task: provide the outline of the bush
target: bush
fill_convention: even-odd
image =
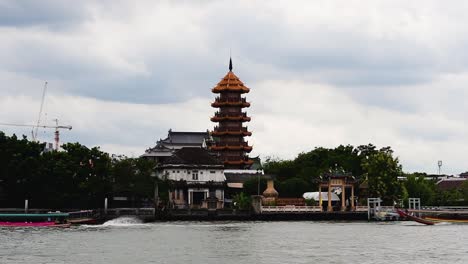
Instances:
[[[305,204],[308,206],[314,206],[318,205],[318,202],[314,199],[305,199]]]
[[[238,194],[237,194],[233,197],[234,207],[234,208],[243,210],[247,210],[250,209],[251,205],[251,198],[243,192],[242,192]]]

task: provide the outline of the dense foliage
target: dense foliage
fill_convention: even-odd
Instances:
[[[276,175],[275,187],[279,193],[280,197],[301,197],[305,191],[318,191],[318,183],[326,172],[350,172],[357,180],[361,188],[355,189],[355,194],[359,197],[381,197],[386,205],[395,202],[407,202],[407,197],[420,197],[423,204],[443,205],[462,204],[468,200],[468,182],[461,190],[443,191],[437,191],[436,182],[424,179],[425,174],[418,173],[412,174],[403,173],[402,168],[397,157],[393,156],[393,151],[388,147],[378,149],[370,144],[356,147],[342,145],[332,149],[324,148],[316,148],[309,152],[299,154],[294,160],[283,160],[268,158],[264,165],[265,173]],[[257,180],[252,178],[250,185],[257,185]],[[407,180],[398,180],[398,176],[406,176]],[[365,204],[365,199],[360,201]],[[247,188],[247,193],[251,190]]]
[[[154,185],[154,177],[150,177],[154,167],[153,163],[147,160],[122,157],[112,158],[107,154],[95,147],[90,149],[78,143],[70,143],[62,145],[63,151],[42,152],[44,145],[30,141],[25,137],[19,139],[14,135],[10,137],[0,131],[0,207],[22,207],[26,198],[32,207],[59,208],[93,208],[102,207],[104,198],[108,197],[111,204],[113,196],[122,196],[129,197],[127,205],[138,205],[145,201],[149,201],[153,197]]]
[[[0,207],[22,207],[26,198],[32,207],[61,208],[98,208],[103,206],[104,197],[110,198],[110,206],[135,206],[150,205],[154,196],[155,184],[153,172],[155,164],[149,160],[120,157],[112,157],[98,148],[89,148],[78,143],[70,143],[62,145],[63,151],[43,152],[43,144],[30,141],[25,137],[7,136],[0,131]],[[389,147],[378,149],[372,145],[366,145],[355,147],[348,145],[332,149],[316,148],[309,152],[299,154],[294,160],[283,160],[268,158],[264,165],[265,173],[275,175],[275,187],[281,197],[302,197],[303,192],[318,191],[318,184],[324,174],[330,172],[349,172],[357,178],[360,188],[356,188],[355,194],[359,197],[381,197],[385,204],[401,201],[406,202],[408,197],[420,197],[423,205],[466,205],[468,201],[468,180],[461,188],[448,191],[437,190],[435,180],[427,180],[427,175],[423,173],[404,174],[398,160]],[[253,178],[244,183],[244,191],[235,198],[239,208],[245,207],[250,195],[264,192],[266,185],[266,178]],[[167,181],[158,181],[159,197],[163,200],[168,200],[168,189],[172,188]],[[129,201],[117,203],[112,197],[127,197]],[[407,176],[402,180],[398,180],[398,176]]]

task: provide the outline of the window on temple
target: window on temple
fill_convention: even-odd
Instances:
[[[198,180],[198,171],[193,171],[192,174],[192,180]]]

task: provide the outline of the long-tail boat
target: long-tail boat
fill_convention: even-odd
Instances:
[[[4,213],[0,215],[0,227],[70,227],[71,224],[66,221],[69,215],[68,213],[56,213],[34,214],[26,214],[28,213],[20,214],[15,213],[11,214]]]
[[[399,209],[396,209],[397,213],[403,218],[427,225],[433,225],[436,223],[434,222],[429,220],[414,216]]]
[[[468,223],[468,210],[465,208],[443,208],[437,209],[411,210],[408,211],[412,213],[417,213],[423,215],[422,218],[435,222],[439,222],[462,223]]]

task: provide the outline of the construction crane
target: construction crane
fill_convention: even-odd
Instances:
[[[59,129],[66,129],[71,130],[72,128],[72,126],[65,125],[59,125],[58,120],[59,119],[55,119],[52,121],[55,121],[56,125],[54,126],[42,125],[36,126],[38,125],[19,124],[7,123],[0,123],[0,126],[8,126],[27,127],[32,127],[33,129],[37,127],[44,128],[51,128],[55,129],[54,135],[56,136],[54,137],[55,143],[55,150],[57,150],[58,152],[59,146],[60,136]]]
[[[32,140],[35,141],[36,141],[38,130],[38,129],[40,125],[41,118],[43,109],[47,87],[48,82],[46,81],[44,85],[41,101],[38,117],[37,123],[35,127],[33,127],[32,134]]]

